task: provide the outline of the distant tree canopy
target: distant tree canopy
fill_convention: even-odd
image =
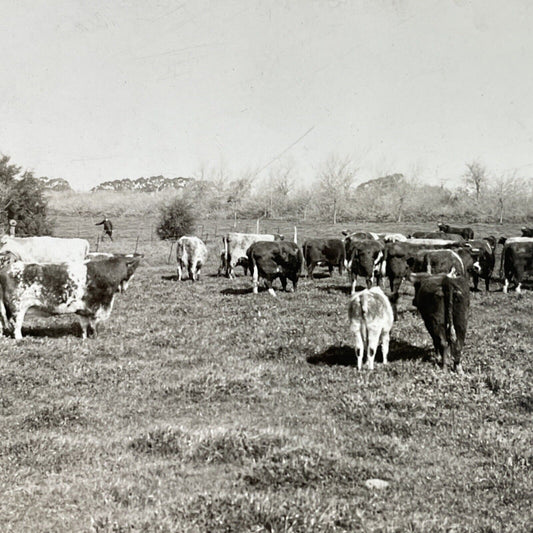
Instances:
[[[182,198],[176,198],[173,202],[168,205],[163,205],[160,209],[160,218],[156,230],[159,238],[163,240],[172,239],[178,239],[184,235],[189,234],[194,230],[195,220],[191,204],[186,200]]]
[[[52,233],[52,223],[48,217],[47,202],[44,193],[43,185],[33,176],[32,172],[26,171],[21,174],[21,168],[10,162],[10,156],[2,155],[0,159],[0,223],[6,232],[9,225],[9,220],[13,219],[17,221],[16,232],[17,236],[48,235]]]

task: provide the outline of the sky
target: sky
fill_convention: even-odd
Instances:
[[[495,176],[514,171],[523,176],[533,176],[533,4],[528,0],[351,0],[196,0],[192,1],[106,0],[1,0],[0,41],[2,72],[0,79],[0,152],[11,156],[13,162],[41,176],[66,178],[76,190],[86,190],[105,180],[157,175],[171,177],[196,175],[199,169],[225,167],[234,176],[253,168],[266,178],[276,165],[291,164],[298,184],[311,184],[327,157],[349,158],[358,169],[358,182],[398,171],[433,184],[459,185],[467,163],[477,159]]]

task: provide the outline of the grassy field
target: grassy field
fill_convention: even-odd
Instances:
[[[118,297],[111,319],[100,328],[99,338],[82,341],[74,318],[28,319],[23,342],[0,338],[0,531],[108,532],[143,531],[210,532],[435,531],[530,532],[533,528],[533,329],[533,291],[504,295],[495,281],[492,293],[473,293],[468,336],[463,356],[464,377],[440,369],[431,350],[429,336],[411,306],[412,286],[403,285],[397,322],[392,329],[390,365],[358,373],[347,322],[348,281],[337,274],[301,281],[297,293],[251,294],[251,278],[241,276],[234,281],[215,277],[220,243],[215,234],[231,228],[231,222],[203,225],[211,255],[200,283],[177,282],[174,255],[168,265],[169,245],[152,239],[153,219],[115,219],[117,242],[100,244],[100,250],[132,251],[136,246],[146,256],[127,292]],[[58,217],[56,236],[84,236],[96,245],[95,220]],[[300,239],[318,235],[338,236],[341,227],[299,225]],[[518,226],[473,226],[478,234],[519,234]],[[366,228],[402,231],[432,228],[428,226],[370,225]],[[272,222],[261,227],[292,235],[292,225]],[[375,478],[389,482],[386,489],[367,488],[364,481]],[[255,231],[255,222],[239,224],[238,229]]]

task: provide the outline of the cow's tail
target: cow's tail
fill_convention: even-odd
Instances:
[[[455,287],[452,283],[448,283],[448,290],[444,291],[445,297],[445,316],[448,338],[449,342],[456,342],[457,338],[456,331],[454,325],[454,319],[453,304]]]

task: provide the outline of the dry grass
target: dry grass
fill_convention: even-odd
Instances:
[[[169,244],[151,241],[147,235],[138,246],[147,258],[97,339],[82,342],[70,318],[29,320],[23,332],[28,336],[19,344],[5,337],[0,343],[0,531],[300,531],[530,531],[533,527],[533,420],[532,292],[506,295],[500,292],[473,293],[469,333],[464,353],[464,377],[439,369],[422,323],[411,307],[412,287],[403,286],[399,319],[392,331],[390,365],[358,373],[347,325],[348,280],[337,276],[302,281],[297,293],[279,293],[277,301],[264,292],[254,297],[249,278],[228,279],[215,277],[219,240],[209,239],[211,257],[203,279],[197,284],[175,281],[175,260],[167,264]],[[150,220],[116,219],[118,242],[103,247],[127,252],[134,248],[139,226],[149,227]],[[60,219],[57,234],[91,236],[93,228],[89,219]],[[339,229],[301,227],[301,238],[319,234],[336,236]],[[380,477],[391,484],[383,491],[366,489],[364,481]],[[483,227],[482,234],[499,233],[500,228]],[[214,225],[204,229],[214,235]],[[279,229],[290,235],[289,226]]]

